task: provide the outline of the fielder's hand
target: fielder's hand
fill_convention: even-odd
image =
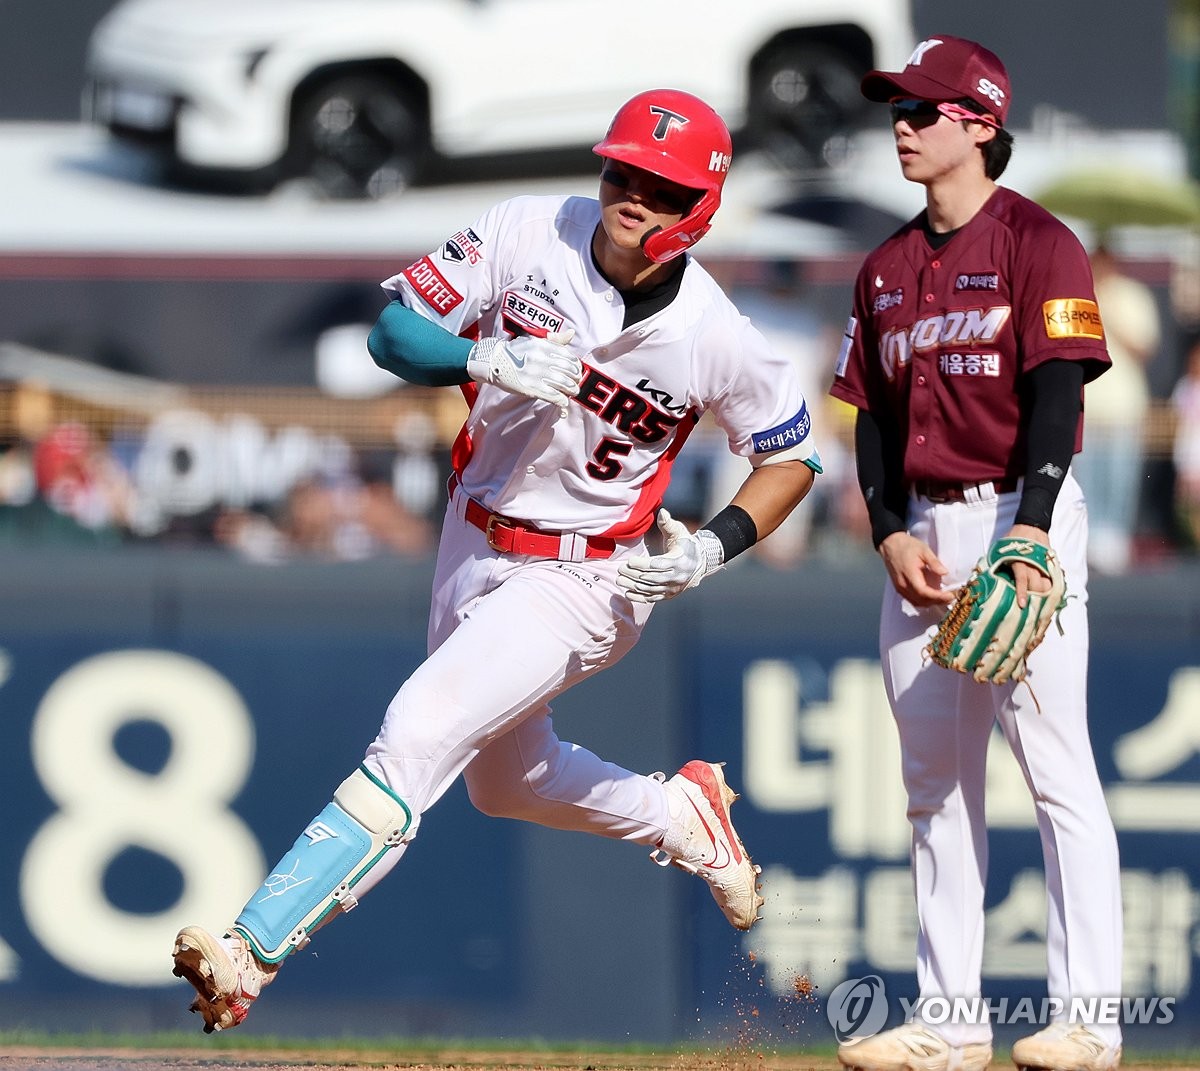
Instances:
[[[493,384],[507,391],[556,404],[565,417],[569,400],[578,393],[583,371],[581,359],[567,349],[566,345],[573,337],[573,328],[558,332],[551,332],[544,338],[524,336],[509,341],[494,336],[482,339],[470,350],[467,362],[467,374],[475,381]]]
[[[633,557],[619,567],[617,581],[632,602],[652,603],[671,598],[696,585],[707,575],[720,569],[724,562],[724,547],[713,533],[703,528],[694,535],[680,522],[672,518],[667,509],[659,509],[657,523],[665,539],[664,553],[658,555]]]

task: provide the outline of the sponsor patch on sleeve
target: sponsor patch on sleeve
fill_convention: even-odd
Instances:
[[[1103,340],[1105,336],[1097,303],[1093,300],[1074,298],[1050,299],[1043,303],[1043,315],[1047,336],[1052,339],[1079,337]]]
[[[835,373],[837,377],[843,377],[846,370],[851,349],[857,329],[857,319],[852,315],[848,318],[835,367]]]
[[[405,269],[404,276],[428,305],[442,316],[447,315],[463,301],[462,296],[454,290],[434,265],[427,255]]]
[[[806,404],[802,404],[800,410],[792,417],[775,427],[756,433],[752,436],[753,449],[755,453],[767,453],[789,448],[802,442],[808,435],[811,429],[811,419]]]
[[[457,233],[444,244],[441,253],[442,259],[455,263],[466,263],[473,266],[482,258],[482,239],[469,227]]]

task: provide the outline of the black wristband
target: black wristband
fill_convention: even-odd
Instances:
[[[722,510],[702,527],[714,534],[722,546],[726,563],[739,554],[753,546],[759,540],[756,523],[746,510],[731,504]]]

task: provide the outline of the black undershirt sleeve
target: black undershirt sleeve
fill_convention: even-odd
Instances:
[[[884,539],[897,532],[906,530],[907,496],[903,476],[903,454],[898,431],[891,421],[881,420],[871,411],[859,409],[855,427],[856,459],[858,478],[870,521],[873,544],[877,549]]]
[[[1028,414],[1027,461],[1021,500],[1013,523],[1030,525],[1048,531],[1055,503],[1074,452],[1076,430],[1081,408],[1084,367],[1081,362],[1055,359],[1037,366],[1026,377],[1023,409]]]

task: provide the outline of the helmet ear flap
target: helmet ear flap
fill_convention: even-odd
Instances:
[[[657,263],[664,263],[680,255],[702,238],[711,228],[713,218],[719,205],[719,192],[708,190],[703,193],[689,212],[677,224],[649,232],[642,242],[642,250],[649,259]]]

